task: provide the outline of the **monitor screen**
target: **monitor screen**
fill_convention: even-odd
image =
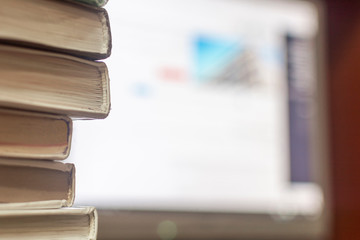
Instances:
[[[199,212],[264,213],[276,216],[301,215],[315,217],[322,213],[324,200],[322,187],[314,180],[314,153],[316,146],[312,141],[313,131],[316,126],[314,105],[317,90],[316,39],[319,28],[317,6],[307,1],[160,0],[138,0],[126,1],[114,0],[105,5],[110,17],[113,42],[112,56],[105,61],[109,69],[111,85],[111,113],[105,120],[75,121],[71,155],[68,161],[76,163],[77,175],[76,204],[81,205],[93,205],[101,209],[119,209]]]

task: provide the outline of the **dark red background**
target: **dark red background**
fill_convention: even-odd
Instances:
[[[327,74],[328,86],[330,141],[330,157],[332,177],[331,184],[333,200],[332,211],[333,209],[332,240],[347,240],[360,239],[360,1],[356,0],[325,0],[327,25],[327,61],[328,67]]]

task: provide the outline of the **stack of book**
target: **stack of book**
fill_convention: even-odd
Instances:
[[[108,115],[110,107],[109,80],[106,64],[97,60],[109,57],[111,49],[111,36],[107,12],[102,8],[106,2],[105,0],[80,0],[76,1],[56,0],[2,0],[0,7],[0,182],[0,239],[96,239],[97,229],[97,214],[94,207],[86,207],[76,208],[72,207],[75,193],[75,168],[73,164],[60,162],[69,155],[72,135],[72,119],[96,119],[104,118]]]

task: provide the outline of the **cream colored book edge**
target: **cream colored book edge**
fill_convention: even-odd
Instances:
[[[96,209],[93,207],[71,207],[73,208],[49,209],[7,210],[0,210],[0,235],[0,239],[63,239],[94,240],[97,238],[98,226],[98,217]]]
[[[0,203],[0,211],[7,210],[20,210],[39,209],[56,209],[64,207],[68,207],[68,205],[69,205],[67,200],[48,200],[46,201],[38,201],[30,202],[10,203]]]
[[[1,193],[0,198],[0,210],[11,209],[41,209],[52,208],[71,207],[73,204],[75,196],[75,166],[70,163],[65,163],[50,161],[44,161],[9,159],[0,159],[0,172],[4,171],[0,176],[1,184],[0,189]],[[17,177],[28,178],[31,182],[32,178],[37,178],[38,182],[33,183],[33,186],[26,183],[27,179],[23,179],[16,181]],[[58,197],[59,199],[41,199],[47,195],[47,190],[52,194],[50,197]],[[34,170],[47,173],[38,178],[32,171]],[[8,174],[14,179],[8,180],[6,176]],[[6,173],[10,167],[11,168],[11,172]],[[38,186],[44,182],[45,186]],[[55,195],[53,193],[57,191],[60,192]],[[20,169],[24,169],[24,171],[17,171]],[[26,198],[30,198],[33,200],[26,200]],[[23,198],[24,200],[19,200],[19,198]],[[60,199],[62,195],[64,199]],[[26,186],[23,185],[25,181]],[[19,185],[14,187],[17,183]],[[17,201],[10,201],[15,199]],[[3,168],[6,170],[1,170]]]

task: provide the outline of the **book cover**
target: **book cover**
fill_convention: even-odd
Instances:
[[[39,159],[62,160],[68,156],[70,151],[72,134],[72,120],[65,116],[39,113],[19,110],[15,110],[0,108],[0,157],[22,158],[31,159]]]
[[[45,0],[2,0],[0,6],[0,41],[16,45],[20,45],[70,54],[95,60],[105,58],[109,56],[111,52],[111,33],[108,15],[105,9],[87,6],[67,1]]]
[[[51,113],[65,115],[76,118],[104,118],[108,115],[110,108],[109,78],[106,63],[91,61],[67,55],[0,44],[0,107],[4,107]]]
[[[75,190],[75,168],[74,164],[49,161],[21,160],[13,159],[0,159],[0,209],[29,208],[33,206],[37,208],[44,208],[69,207],[73,205]]]
[[[97,236],[97,227],[98,219],[96,209],[92,207],[85,207],[81,208],[44,209],[20,209],[0,210],[0,239],[21,239],[25,240],[42,239],[66,239],[89,240],[95,240]]]

